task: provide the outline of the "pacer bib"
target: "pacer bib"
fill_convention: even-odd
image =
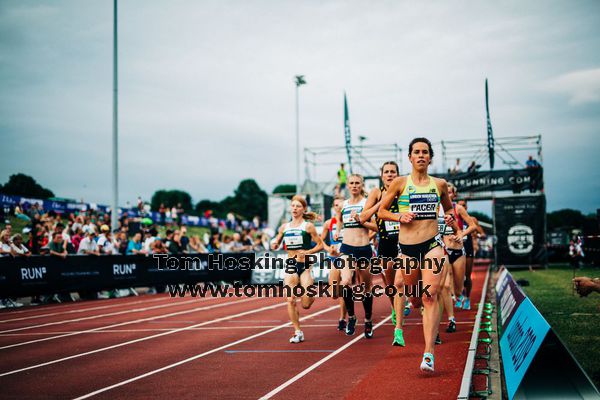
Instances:
[[[440,197],[438,189],[433,178],[429,177],[429,183],[425,186],[418,186],[414,184],[411,175],[408,175],[406,184],[398,200],[399,212],[403,213],[410,212],[415,214],[415,220],[432,219],[437,219],[440,200]]]

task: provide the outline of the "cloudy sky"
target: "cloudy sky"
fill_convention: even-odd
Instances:
[[[175,1],[121,0],[119,7],[120,196],[122,205],[140,195],[148,199],[157,188],[187,190],[196,201],[206,197],[217,201],[230,194],[241,179],[251,177],[269,192],[277,184],[295,182],[295,104],[293,75],[304,74],[309,84],[301,88],[301,146],[343,145],[343,92],[348,92],[352,133],[369,137],[366,143],[398,143],[405,147],[412,137],[424,135],[434,141],[485,138],[484,79],[490,79],[492,121],[496,137],[542,134],[548,210],[571,207],[590,213],[600,206],[600,23],[600,1],[589,1],[439,2],[257,1]],[[82,198],[89,202],[110,203],[111,194],[112,64],[112,0],[33,1],[5,0],[0,2],[0,183],[16,172],[27,173],[61,197]]]

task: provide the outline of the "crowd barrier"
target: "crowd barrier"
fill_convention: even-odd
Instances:
[[[235,281],[250,282],[255,258],[255,253],[233,253],[231,254],[190,254],[175,256],[161,255],[157,258],[151,256],[133,255],[80,256],[71,255],[64,258],[53,256],[9,257],[0,257],[0,298],[32,296],[64,292],[89,291],[183,283],[210,282],[223,281],[231,282]]]

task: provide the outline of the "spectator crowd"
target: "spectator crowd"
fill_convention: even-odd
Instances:
[[[177,254],[219,252],[249,252],[266,250],[269,238],[260,227],[260,222],[257,217],[252,221],[243,221],[235,217],[233,213],[229,213],[226,221],[220,221],[215,218],[209,219],[211,223],[210,230],[200,235],[188,235],[188,228],[180,223],[180,218],[164,218],[165,225],[157,225],[147,218],[129,218],[126,212],[120,217],[118,229],[113,232],[110,228],[110,215],[92,210],[64,215],[51,211],[46,213],[37,204],[33,204],[26,212],[17,206],[14,211],[15,215],[26,215],[30,220],[29,225],[21,232],[14,232],[10,221],[6,220],[5,225],[0,234],[0,256],[14,256],[47,255],[65,258],[69,255],[147,255],[159,253]]]

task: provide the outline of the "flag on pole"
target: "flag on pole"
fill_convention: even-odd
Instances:
[[[488,82],[486,78],[485,83],[485,96],[486,104],[487,126],[487,134],[488,148],[490,167],[493,171],[494,165],[494,140],[492,127],[490,117],[489,109],[488,90]]]
[[[344,91],[344,128],[345,142],[348,161],[349,169],[350,173],[352,173],[351,145],[351,135],[348,109],[346,93]]]

